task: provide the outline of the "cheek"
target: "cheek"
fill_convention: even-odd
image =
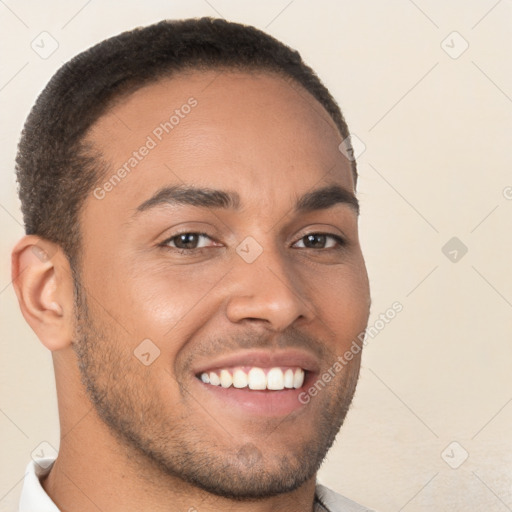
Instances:
[[[351,264],[326,267],[316,272],[308,272],[308,275],[302,278],[307,287],[307,296],[316,314],[332,333],[341,334],[335,338],[348,344],[362,332],[366,327],[369,315],[370,297],[368,279],[364,262],[357,261]]]
[[[118,276],[119,286],[116,301],[121,301],[122,307],[118,312],[130,328],[139,337],[146,337],[165,340],[184,334],[184,330],[191,320],[206,319],[204,312],[206,306],[211,310],[217,287],[222,287],[222,277],[228,272],[219,266],[205,266],[181,265],[172,267],[167,264],[149,264],[130,267],[122,276]]]

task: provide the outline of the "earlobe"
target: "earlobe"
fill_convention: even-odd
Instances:
[[[21,311],[25,319],[45,346],[52,351],[63,349],[71,345],[73,330],[73,285],[71,269],[67,258],[59,246],[49,241],[33,235],[27,235],[20,240],[12,251],[12,281],[19,303]]]

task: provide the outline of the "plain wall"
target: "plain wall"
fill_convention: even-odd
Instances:
[[[58,447],[57,407],[51,358],[22,318],[10,280],[10,250],[23,233],[13,169],[17,142],[24,121],[37,96],[54,72],[74,55],[106,37],[162,19],[210,15],[255,25],[300,51],[339,102],[352,131],[367,147],[359,158],[362,243],[370,277],[373,303],[370,326],[398,300],[404,309],[369,341],[364,350],[361,377],[353,406],[337,440],[319,474],[319,480],[351,498],[383,512],[455,511],[498,512],[512,508],[512,240],[512,101],[511,40],[512,4],[510,0],[452,1],[372,0],[360,1],[257,1],[213,0],[124,2],[7,0],[0,4],[1,61],[0,70],[1,133],[0,212],[0,324],[1,328],[0,421],[2,464],[0,470],[0,510],[15,510],[28,460],[42,440]],[[31,48],[32,40],[41,47],[44,30],[58,42],[58,49],[45,60]],[[51,49],[51,40],[45,39],[45,49]]]

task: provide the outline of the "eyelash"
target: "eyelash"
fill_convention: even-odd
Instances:
[[[213,241],[216,241],[206,233],[189,231],[184,231],[184,232],[176,234],[168,238],[159,244],[160,247],[185,255],[192,255],[200,253],[210,248],[211,247],[203,247],[186,249],[169,246],[168,244],[172,241],[183,235],[197,235],[200,237],[206,237]],[[309,236],[315,235],[324,236],[333,240],[337,243],[337,247],[331,247],[316,249],[318,251],[339,250],[346,246],[346,241],[341,236],[329,233],[317,232],[312,232],[304,235],[297,240],[294,245],[298,242]],[[316,250],[314,248],[304,247],[304,249]]]

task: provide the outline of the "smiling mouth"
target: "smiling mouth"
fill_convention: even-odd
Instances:
[[[232,367],[230,368],[221,368],[203,372],[196,376],[205,384],[225,388],[232,388],[251,390],[262,390],[279,391],[287,389],[298,389],[303,387],[306,371],[299,367],[273,367],[269,368],[255,367]]]

